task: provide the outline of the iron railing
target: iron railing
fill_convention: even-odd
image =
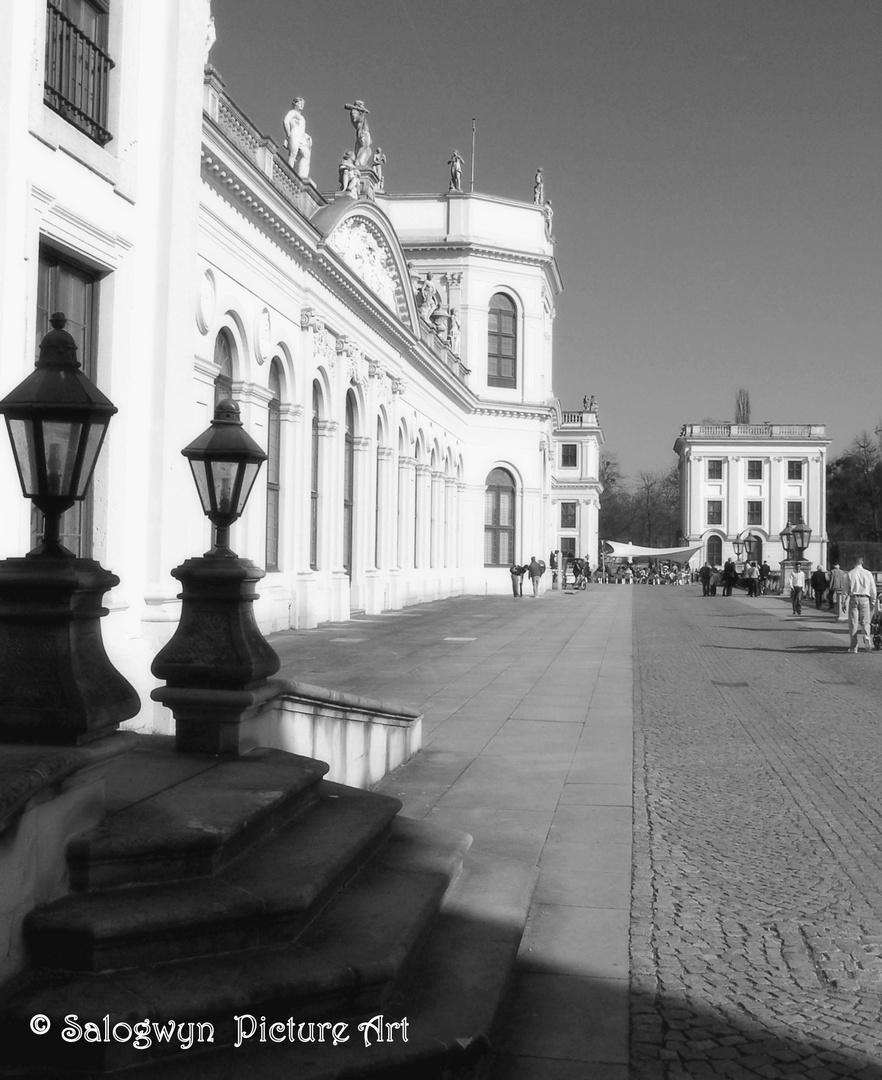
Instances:
[[[44,99],[46,104],[101,145],[105,145],[113,137],[106,127],[107,119],[109,74],[114,65],[108,54],[96,43],[84,34],[52,1],[47,1],[46,57],[45,66]]]

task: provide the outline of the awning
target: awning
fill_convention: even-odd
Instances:
[[[606,548],[611,549],[603,553],[607,555],[619,558],[638,558],[642,557],[655,558],[662,558],[666,557],[675,559],[679,561],[686,561],[694,554],[702,550],[702,544],[689,547],[671,548],[661,548],[639,547],[629,543],[602,541]]]

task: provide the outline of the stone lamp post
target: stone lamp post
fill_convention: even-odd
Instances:
[[[279,658],[259,630],[254,615],[255,585],[264,575],[264,571],[246,559],[238,557],[229,547],[229,528],[240,517],[266,454],[244,430],[237,405],[231,399],[219,402],[210,428],[182,451],[191,466],[204,513],[214,523],[214,546],[200,558],[191,558],[171,572],[182,583],[182,613],[177,631],[155,658],[151,671],[167,683],[153,691],[151,697],[171,708],[176,720],[176,749],[183,752],[241,754],[257,744],[249,728],[263,704],[277,692],[278,687],[267,679],[280,668]]]
[[[111,664],[104,649],[98,621],[108,610],[101,605],[103,595],[120,580],[94,560],[78,558],[60,544],[60,519],[64,511],[85,498],[111,416],[118,410],[81,371],[74,339],[65,329],[66,315],[57,312],[49,318],[53,329],[43,337],[35,370],[0,402],[0,411],[5,417],[23,493],[44,513],[44,535],[24,558],[7,559],[0,563],[0,741],[76,745],[107,735],[139,711],[140,703],[135,690]]]
[[[811,569],[811,563],[804,559],[804,554],[811,541],[812,531],[800,517],[799,523],[788,523],[779,535],[786,556],[781,565],[781,589],[785,588],[790,572],[801,568],[805,571],[807,580]]]

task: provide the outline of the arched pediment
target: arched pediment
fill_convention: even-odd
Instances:
[[[335,253],[349,269],[377,298],[383,305],[419,336],[419,326],[412,287],[403,251],[389,220],[373,203],[338,200],[316,213],[311,223],[325,233],[323,245]]]

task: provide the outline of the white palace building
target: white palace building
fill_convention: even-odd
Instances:
[[[292,154],[256,129],[225,91],[222,79],[207,61],[213,32],[207,0],[9,0],[0,37],[0,224],[0,397],[30,372],[52,311],[65,311],[85,372],[117,406],[88,501],[65,516],[64,543],[119,575],[102,628],[109,654],[148,701],[151,660],[179,621],[180,604],[171,568],[207,549],[211,539],[182,449],[208,426],[217,400],[234,398],[247,431],[269,454],[243,518],[233,528],[233,547],[266,569],[255,613],[265,633],[462,594],[510,593],[509,566],[558,549],[597,557],[598,451],[603,438],[593,400],[577,412],[563,412],[552,391],[552,333],[555,300],[562,288],[543,193],[524,203],[461,190],[452,170],[449,192],[389,195],[357,101],[338,142],[357,144],[340,165],[341,191],[320,193],[308,175],[311,144],[301,115],[292,118]],[[23,498],[8,445],[0,454],[0,555],[19,556],[32,548],[39,525]]]

